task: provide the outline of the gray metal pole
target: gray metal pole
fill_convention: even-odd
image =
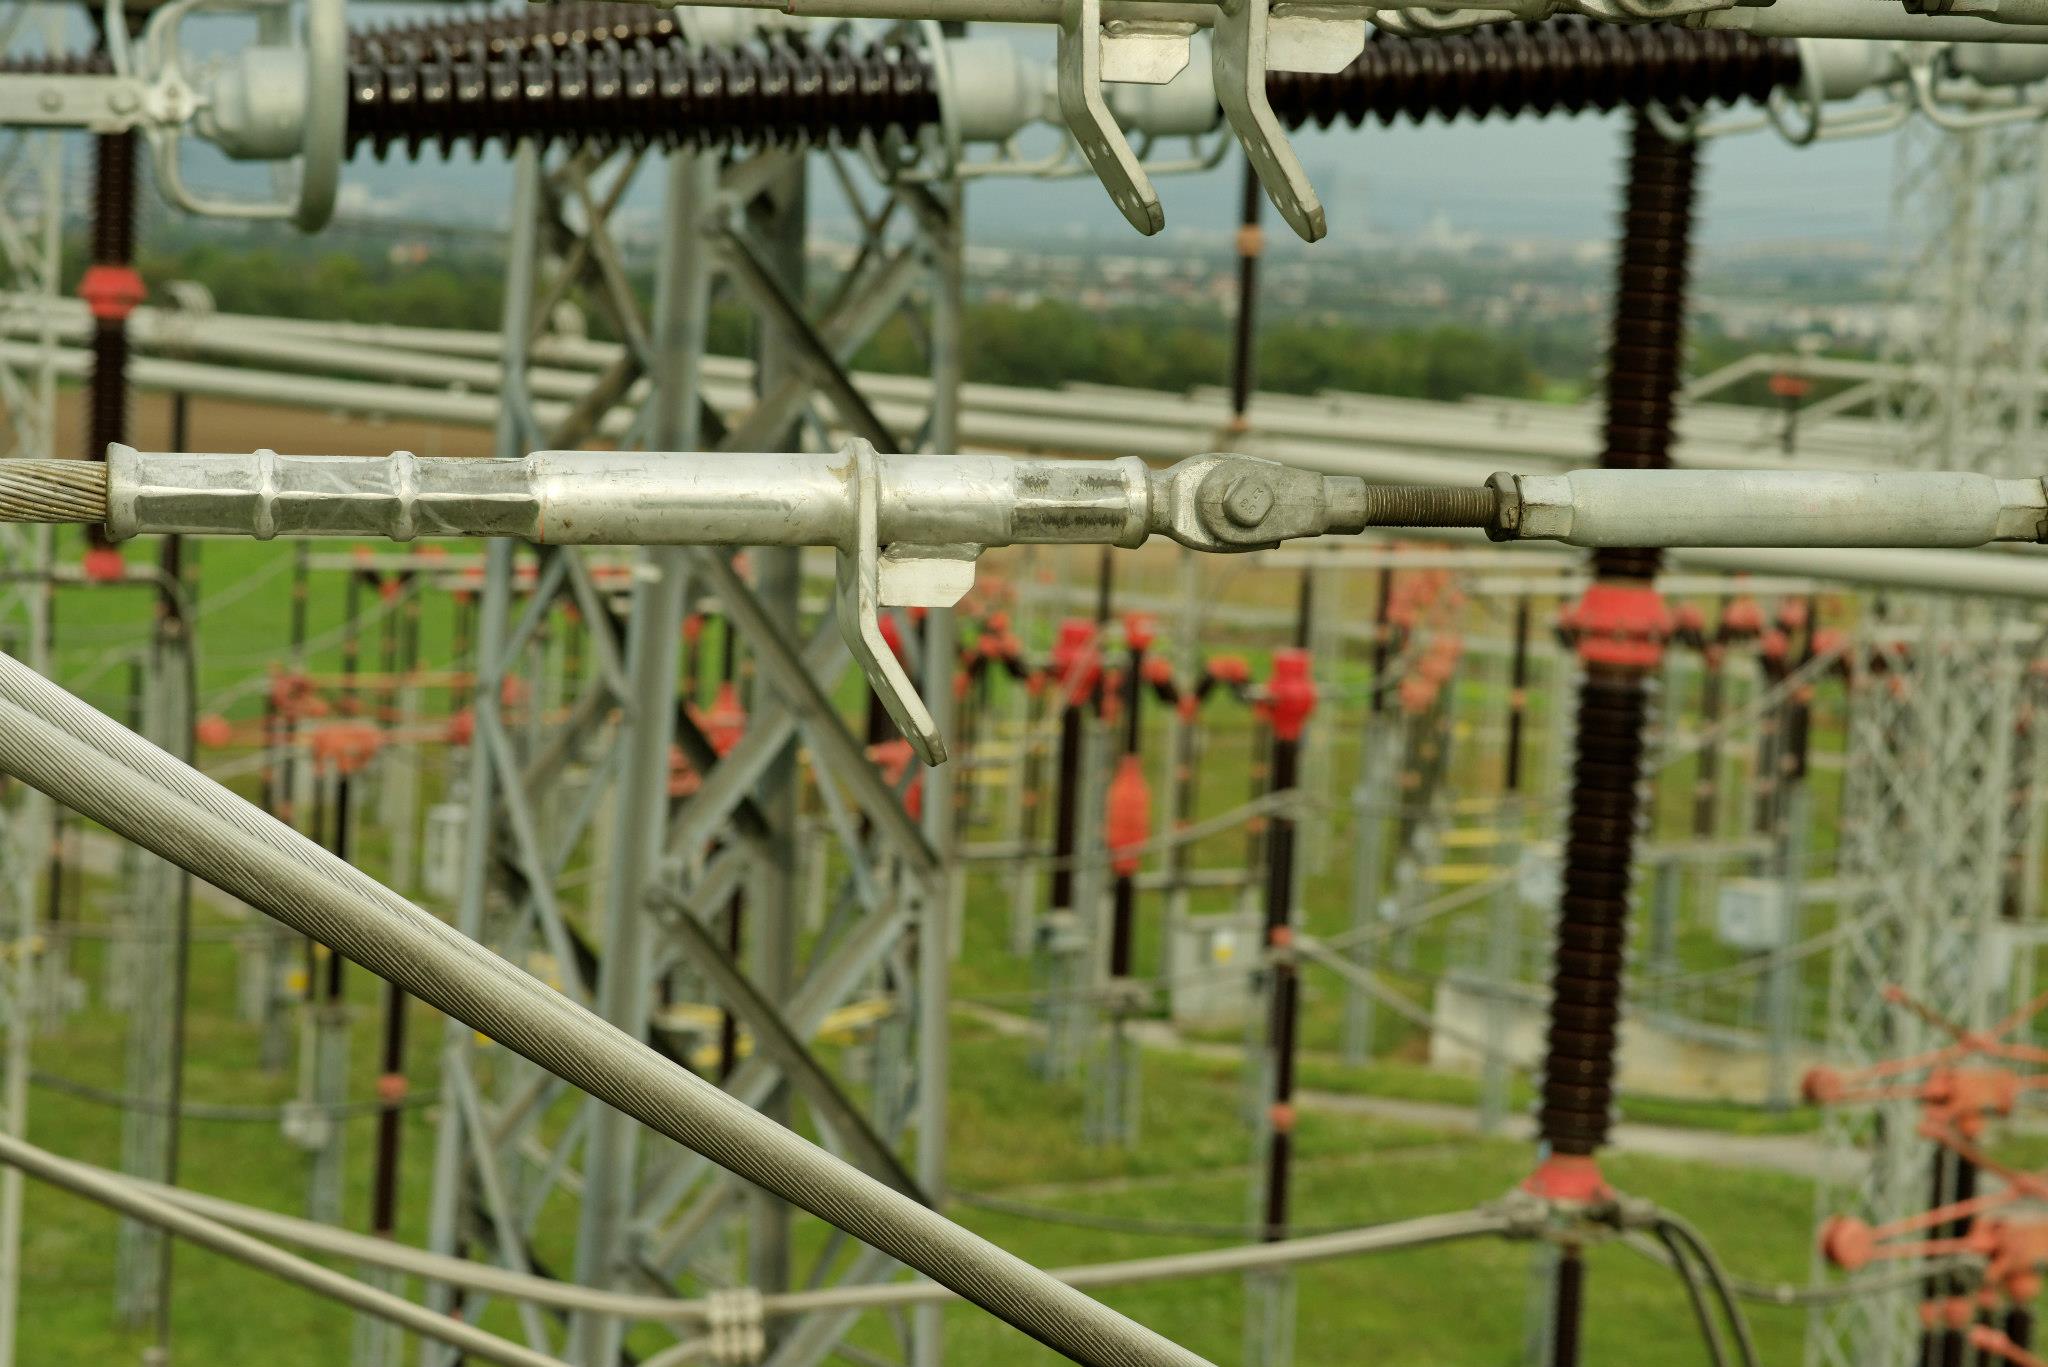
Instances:
[[[505,402],[501,408],[493,450],[498,457],[518,456],[525,445],[523,392],[538,258],[541,168],[538,147],[527,141],[515,152],[502,333]],[[465,792],[469,810],[455,928],[470,939],[480,939],[493,876],[491,862],[495,775],[485,746],[479,736],[471,742]],[[463,1249],[466,1157],[465,1122],[460,1106],[444,1106],[437,1137],[429,1210],[428,1247],[433,1252],[454,1257]],[[514,544],[498,538],[487,543],[485,578],[477,613],[476,700],[478,707],[495,706],[503,675],[503,656],[510,611]],[[442,1075],[467,1071],[470,1029],[451,1016],[443,1026]],[[455,1305],[451,1288],[431,1283],[425,1304],[438,1313],[449,1314]],[[437,1367],[451,1356],[440,1345],[422,1343],[421,1367]]]
[[[941,861],[920,905],[917,931],[918,989],[916,1177],[928,1197],[943,1207],[947,1181],[948,1109],[950,1097],[950,980],[957,900],[963,891],[957,860],[955,770],[948,764],[925,774],[923,830]],[[962,227],[963,196],[957,182],[937,195],[944,214],[935,213],[924,225],[933,260],[932,341],[933,403],[927,437],[932,449],[948,452],[957,444],[963,361],[964,288]],[[952,609],[931,611],[925,629],[924,690],[941,735],[951,744],[957,732],[953,685],[957,627]],[[940,1367],[944,1357],[943,1304],[919,1305],[912,1313],[910,1367]]]
[[[625,771],[617,791],[615,835],[606,883],[603,958],[595,995],[598,1013],[636,1038],[644,1038],[651,1008],[652,960],[644,898],[660,862],[667,821],[670,746],[673,738],[682,624],[687,602],[686,553],[677,547],[642,550],[631,609],[626,665],[633,694],[624,721]],[[658,265],[651,339],[656,347],[649,443],[658,450],[688,451],[698,443],[698,387],[708,314],[708,271],[694,226],[715,191],[716,164],[705,154],[678,151],[666,163],[663,246]],[[593,1099],[589,1111],[575,1269],[577,1281],[595,1287],[620,1286],[629,1275],[628,1223],[635,1206],[640,1128],[630,1117]],[[624,1327],[614,1317],[586,1313],[573,1320],[570,1356],[584,1367],[614,1367]]]

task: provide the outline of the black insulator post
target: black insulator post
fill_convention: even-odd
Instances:
[[[408,1087],[406,1055],[407,994],[395,984],[387,983],[384,991],[381,1071],[377,1087],[378,1103],[370,1230],[373,1235],[393,1238],[397,1228],[403,1109]]]
[[[1552,1324],[1551,1367],[1577,1367],[1580,1354],[1580,1329],[1583,1300],[1584,1264],[1582,1252],[1577,1246],[1566,1246],[1560,1251],[1555,1271],[1555,1312]]]
[[[1269,1074],[1270,1084],[1262,1238],[1273,1242],[1287,1237],[1289,1196],[1299,1004],[1299,970],[1295,954],[1293,925],[1295,820],[1290,810],[1280,810],[1270,822],[1266,853],[1263,941],[1267,956]],[[1265,701],[1270,738],[1270,793],[1286,793],[1296,786],[1302,732],[1317,702],[1307,651],[1298,648],[1276,652]]]
[[[340,654],[342,681],[340,711],[345,716],[353,717],[360,714],[358,682],[362,648],[361,631],[361,598],[366,576],[359,568],[352,567],[346,578],[343,633]]]
[[[1517,595],[1512,631],[1513,637],[1510,671],[1509,713],[1506,733],[1503,780],[1503,790],[1511,795],[1521,791],[1524,765],[1523,742],[1527,709],[1527,689],[1531,616],[1529,595]]]
[[[1240,220],[1235,243],[1238,259],[1238,291],[1231,363],[1231,422],[1233,430],[1243,431],[1256,381],[1256,351],[1258,263],[1263,250],[1262,216],[1266,195],[1248,159],[1243,167]]]
[[[353,830],[351,777],[345,768],[340,768],[335,776],[334,795],[332,853],[345,862],[351,859]],[[327,957],[324,995],[327,1002],[338,1006],[344,998],[344,955],[330,947]]]
[[[1136,897],[1136,868],[1119,859],[1115,864],[1109,956],[1109,977],[1119,981],[1131,977],[1134,948]],[[1147,639],[1143,626],[1130,627],[1127,669],[1122,683],[1123,729],[1122,755],[1125,766],[1135,764],[1141,752],[1141,702],[1144,692],[1144,671]],[[1113,822],[1125,774],[1121,769],[1109,792],[1109,807]]]
[[[1296,826],[1291,816],[1275,815],[1268,831],[1263,938],[1268,950],[1268,1044],[1272,1085],[1269,1113],[1269,1134],[1264,1193],[1262,1238],[1273,1242],[1287,1237],[1295,1061],[1298,1020],[1298,966],[1292,954],[1293,849]],[[1298,741],[1275,738],[1271,751],[1271,792],[1292,789],[1297,773]]]
[[[129,413],[127,316],[141,296],[133,269],[137,219],[137,135],[132,131],[97,135],[94,140],[94,192],[90,232],[92,261],[81,287],[94,321],[88,389],[87,460],[104,460],[108,445],[127,442]],[[88,541],[96,550],[112,548],[102,528],[96,524],[87,526]]]
[[[2024,1306],[2015,1305],[2005,1313],[2003,1331],[2008,1339],[2017,1347],[2023,1350],[2030,1349],[2033,1333],[2034,1317],[2030,1309]]]
[[[1575,612],[1578,647],[1584,669],[1577,707],[1577,751],[1573,770],[1539,1122],[1543,1146],[1553,1160],[1588,1160],[1604,1145],[1609,1131],[1634,844],[1643,813],[1640,790],[1650,683],[1669,623],[1651,585],[1662,557],[1655,549],[1601,549],[1592,556],[1594,584]],[[1604,468],[1668,468],[1682,351],[1697,152],[1694,144],[1669,142],[1645,116],[1632,121],[1606,392]],[[1556,1292],[1556,1367],[1576,1363],[1584,1264],[1569,1249],[1559,1265]]]
[[[1057,756],[1050,906],[1055,911],[1071,910],[1073,899],[1073,863],[1077,836],[1080,756],[1085,702],[1076,696],[1062,696]]]
[[[1700,698],[1700,725],[1706,737],[1697,752],[1693,799],[1692,829],[1695,836],[1703,839],[1713,836],[1716,827],[1720,770],[1721,748],[1716,732],[1723,711],[1726,646],[1710,641],[1703,652],[1703,676]]]
[[[1372,680],[1368,703],[1368,711],[1375,716],[1384,710],[1387,698],[1389,665],[1393,652],[1391,609],[1393,574],[1391,568],[1379,571],[1376,590],[1371,658],[1372,664]]]

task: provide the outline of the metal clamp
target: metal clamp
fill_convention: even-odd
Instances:
[[[839,626],[853,655],[892,719],[924,763],[932,767],[944,763],[948,753],[943,734],[881,630],[880,613],[885,606],[951,606],[972,583],[972,559],[967,560],[967,582],[944,603],[889,603],[883,591],[883,552],[880,543],[880,479],[877,454],[870,443],[857,440],[849,443],[847,477],[855,515],[850,544],[839,547],[835,583],[835,609]],[[912,584],[900,581],[891,587],[908,590]],[[912,597],[910,592],[890,596]]]
[[[1328,233],[1325,211],[1267,98],[1266,76],[1269,69],[1328,72],[1340,70],[1363,51],[1366,25],[1356,10],[1298,4],[1273,14],[1269,0],[1223,0],[1217,9],[1212,50],[1212,67],[1217,98],[1253,169],[1281,215],[1304,241],[1316,242]]]
[[[1110,111],[1102,90],[1104,41],[1100,0],[1063,0],[1057,50],[1058,93],[1062,115],[1076,144],[1124,217],[1144,235],[1157,234],[1164,226],[1164,216],[1157,192]]]

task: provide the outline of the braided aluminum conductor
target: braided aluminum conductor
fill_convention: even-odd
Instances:
[[[98,462],[57,459],[0,459],[0,521],[15,523],[100,523],[105,521],[107,506],[106,466]]]

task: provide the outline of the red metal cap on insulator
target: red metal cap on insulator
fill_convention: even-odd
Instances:
[[[879,616],[879,627],[881,636],[899,662],[908,665],[904,640],[894,614],[885,612]]]
[[[1779,371],[1772,374],[1767,381],[1769,391],[1774,397],[1790,400],[1805,398],[1811,391],[1813,382],[1803,376],[1788,372]]]
[[[680,744],[673,744],[669,747],[667,792],[670,798],[681,798],[693,795],[701,785],[701,777],[690,764]]]
[[[522,706],[531,695],[531,687],[524,679],[516,676],[507,676],[502,681],[499,689],[501,706],[510,709]]]
[[[1789,652],[1789,640],[1783,631],[1773,629],[1763,633],[1758,639],[1758,651],[1761,658],[1772,664],[1778,664],[1783,662]]]
[[[701,639],[705,626],[705,619],[701,613],[692,613],[685,617],[682,626],[682,634],[685,641],[694,645]]]
[[[1751,640],[1762,630],[1763,614],[1756,600],[1745,595],[1730,599],[1722,610],[1718,630],[1723,640]]]
[[[1776,614],[1776,620],[1779,627],[1788,633],[1802,629],[1807,623],[1809,615],[1807,603],[1802,598],[1788,598],[1779,603]]]
[[[748,715],[739,700],[735,686],[729,679],[719,685],[711,706],[703,715],[699,723],[716,754],[722,758],[736,746],[744,733]]]
[[[1095,624],[1083,619],[1067,619],[1061,623],[1050,661],[1051,674],[1069,699],[1084,697],[1093,690],[1099,679],[1100,665]]]
[[[989,613],[986,622],[986,626],[988,630],[999,635],[1007,633],[1010,628],[1010,619],[1008,613],[1000,610]]]
[[[1440,691],[1440,683],[1418,674],[1412,674],[1401,679],[1398,691],[1399,706],[1409,715],[1417,715],[1429,709],[1434,703]]]
[[[914,751],[907,739],[897,738],[868,747],[868,756],[881,772],[884,781],[893,789],[901,786],[914,758]],[[902,801],[905,812],[914,819],[922,816],[923,777],[921,773],[910,779],[908,786],[902,789]]]
[[[1702,650],[1706,647],[1706,621],[1704,612],[1697,604],[1688,603],[1680,606],[1674,616],[1673,640],[1689,649]]]
[[[1824,1066],[1817,1066],[1808,1070],[1801,1082],[1801,1098],[1810,1104],[1821,1105],[1835,1104],[1846,1092],[1846,1082],[1837,1070]]]
[[[117,582],[125,578],[125,563],[121,550],[112,546],[95,546],[87,548],[83,554],[81,567],[85,578],[90,582],[99,583]]]
[[[1647,584],[1597,582],[1589,586],[1571,614],[1571,626],[1576,635],[1576,647],[1582,662],[1619,668],[1650,669],[1658,665],[1671,630],[1671,618],[1661,595]]]
[[[449,745],[458,747],[468,745],[474,737],[474,715],[472,709],[464,708],[454,713],[449,717],[444,729],[444,739]]]
[[[316,762],[332,765],[340,774],[358,773],[377,753],[383,742],[382,732],[374,725],[357,722],[335,722],[315,729],[311,737],[311,749]]]
[[[194,737],[198,744],[207,748],[219,748],[228,744],[232,737],[232,727],[226,718],[216,714],[210,714],[197,721],[194,730]]]
[[[1289,742],[1298,741],[1317,703],[1317,691],[1311,674],[1309,651],[1299,648],[1289,648],[1275,652],[1265,698],[1270,724],[1277,739]]]
[[[1593,1157],[1553,1154],[1543,1160],[1521,1185],[1523,1190],[1549,1201],[1587,1204],[1609,1198],[1613,1194]]]
[[[1216,682],[1228,685],[1242,685],[1248,683],[1250,676],[1249,665],[1243,657],[1235,655],[1219,655],[1207,661],[1207,675]]]
[[[1143,850],[1151,835],[1151,818],[1149,786],[1139,757],[1133,753],[1121,757],[1107,793],[1106,837],[1113,870],[1120,878],[1137,874]]]
[[[1124,617],[1123,628],[1126,643],[1132,651],[1147,651],[1157,638],[1156,622],[1148,614],[1132,613]]]
[[[1164,656],[1155,655],[1147,658],[1143,663],[1142,676],[1146,683],[1162,687],[1173,683],[1173,670],[1171,661]]]
[[[106,321],[124,321],[146,297],[147,290],[141,276],[132,266],[102,263],[90,266],[83,275],[78,290],[79,297],[87,303],[89,311],[95,319]]]
[[[403,1073],[388,1072],[380,1074],[376,1080],[375,1089],[378,1100],[386,1106],[396,1106],[403,1102],[408,1095],[409,1085],[407,1077]]]

